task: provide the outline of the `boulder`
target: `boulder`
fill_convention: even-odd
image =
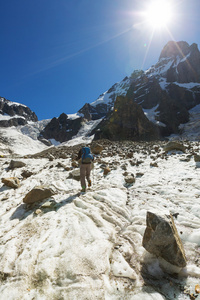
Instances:
[[[200,162],[200,155],[195,154],[194,157],[194,161],[196,162]]]
[[[107,165],[104,169],[104,175],[106,175],[110,172],[112,171],[110,169]]]
[[[71,166],[74,168],[78,168],[79,167],[79,163],[76,161],[72,161]]]
[[[70,171],[69,178],[72,178],[78,181],[80,180],[80,169],[77,169],[73,170],[71,173]]]
[[[159,216],[151,212],[147,212],[146,222],[147,226],[144,234],[142,243],[144,248],[149,252],[159,257],[161,257],[171,264],[180,267],[186,267],[186,259],[184,249],[181,240],[179,236],[175,225],[173,219],[172,215],[168,216]]]
[[[45,186],[39,186],[34,188],[23,198],[23,202],[27,204],[30,204],[41,201],[45,199],[50,197],[56,193],[50,188]]]
[[[181,151],[185,153],[186,149],[186,148],[182,143],[174,141],[172,141],[168,142],[165,146],[164,144],[163,150],[166,152],[172,151],[176,150]]]
[[[27,178],[33,175],[34,173],[28,170],[24,170],[21,174],[21,175],[23,178]]]
[[[129,175],[125,177],[125,181],[128,185],[129,184],[135,183],[135,179],[134,175]]]
[[[95,143],[95,144],[91,146],[91,151],[92,153],[97,155],[101,153],[103,149],[103,146],[97,143]]]
[[[3,183],[7,186],[13,188],[18,188],[20,186],[20,182],[18,178],[16,177],[10,177],[8,178],[2,178],[2,183]]]
[[[12,169],[24,167],[26,164],[25,163],[21,161],[11,160],[10,163],[9,168]]]

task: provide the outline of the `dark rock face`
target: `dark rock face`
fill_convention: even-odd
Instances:
[[[200,53],[198,49],[197,44],[192,44],[190,47],[189,44],[185,42],[178,42],[170,41],[164,48],[161,53],[159,61],[160,60],[165,59],[169,59],[169,58],[173,60],[173,62],[171,66],[167,72],[166,77],[168,82],[180,82],[178,83],[200,82]]]
[[[157,127],[152,124],[147,118],[144,114],[142,108],[131,99],[127,97],[120,96],[116,99],[113,112],[109,116],[106,120],[103,120],[100,124],[95,137],[96,139],[103,138],[113,140],[150,140],[159,138],[159,133]]]
[[[95,107],[94,107],[88,103],[86,103],[78,112],[78,113],[83,115],[83,117],[89,121],[92,120],[96,120],[102,118],[104,115],[105,117],[106,109],[106,105],[98,105]]]
[[[82,125],[83,119],[82,117],[73,120],[69,119],[67,115],[63,113],[58,117],[60,118],[53,118],[47,125],[41,133],[40,139],[42,136],[46,139],[55,139],[56,141],[63,142],[69,140],[75,135],[77,134]]]
[[[35,113],[28,108],[27,106],[10,101],[4,98],[0,98],[0,114],[3,115],[12,117],[4,120],[1,120],[0,123],[0,127],[5,127],[14,126],[23,125],[27,124],[27,121],[38,121],[38,119]]]
[[[0,127],[8,127],[22,125],[26,125],[27,123],[27,121],[23,118],[11,118],[13,119],[5,120],[0,120]]]
[[[147,212],[147,220],[146,218],[147,226],[144,234],[143,241],[143,247],[149,252],[163,258],[168,262],[181,268],[186,266],[186,259],[184,249],[182,243],[171,215],[162,217],[156,215],[150,212]]]
[[[189,44],[187,42],[181,41],[182,42],[169,41],[165,46],[161,52],[159,59],[160,60],[164,58],[176,58],[178,56],[185,57],[188,53],[189,55],[190,49],[188,48],[190,48]]]

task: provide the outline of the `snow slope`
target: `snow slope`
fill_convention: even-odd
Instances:
[[[0,154],[3,155],[7,155],[11,153],[19,155],[24,155],[37,153],[39,151],[43,150],[47,148],[43,143],[38,140],[34,140],[33,138],[26,134],[23,134],[18,127],[10,127],[8,128],[0,128]],[[31,127],[31,128],[33,132],[33,127]]]
[[[50,162],[47,158],[40,159],[20,158],[26,163],[25,167],[12,170],[7,169],[10,159],[1,157],[0,162],[2,177],[18,176],[22,185],[16,190],[0,185],[0,295],[0,299],[16,300],[21,299],[80,299],[133,300],[190,299],[189,294],[195,293],[195,285],[200,283],[200,262],[199,258],[200,250],[200,205],[199,168],[195,163],[191,152],[199,153],[200,149],[199,143],[191,142],[186,154],[175,152],[164,155],[161,146],[158,151],[153,144],[132,144],[133,158],[126,158],[126,145],[117,144],[112,147],[108,144],[101,155],[96,158],[95,168],[92,172],[92,188],[85,193],[79,196],[80,183],[68,177],[70,172],[59,166],[58,163],[71,167],[71,158],[69,154],[67,159],[56,159]],[[181,270],[168,265],[147,252],[142,246],[142,239],[146,224],[146,214],[148,210],[158,214],[166,213],[177,214],[174,220],[183,243],[188,261],[186,268]],[[56,194],[50,199],[56,202],[55,207],[50,208],[41,207],[48,199],[34,207],[28,207],[21,201],[27,192],[37,185],[47,185],[54,189]],[[124,178],[124,172],[135,174],[136,182],[132,185],[126,185]],[[23,170],[28,170],[34,173],[31,177],[23,180],[21,174]],[[107,176],[103,175],[102,165],[109,165],[111,171]],[[157,167],[153,167],[149,164],[157,162]]]

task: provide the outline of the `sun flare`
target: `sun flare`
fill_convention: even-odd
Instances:
[[[152,2],[151,2],[147,8],[145,14],[145,16],[147,23],[155,29],[167,26],[170,22],[172,18],[172,8],[168,0],[156,0]]]

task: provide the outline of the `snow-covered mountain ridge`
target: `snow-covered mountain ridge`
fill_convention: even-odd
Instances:
[[[96,138],[105,138],[118,140],[122,139],[129,140],[141,140],[162,139],[171,135],[183,135],[188,139],[187,132],[182,132],[189,127],[185,126],[192,118],[191,110],[200,104],[200,53],[196,44],[189,45],[187,42],[178,42],[170,41],[163,49],[157,63],[146,71],[136,70],[130,76],[115,84],[107,91],[98,97],[97,100],[85,104],[73,117],[64,113],[57,118],[37,123],[29,118],[26,117],[24,112],[20,111],[16,111],[16,107],[24,107],[19,104],[11,103],[2,97],[0,102],[4,104],[0,112],[1,116],[4,126],[19,125],[18,129],[23,133],[39,139],[47,145],[49,142],[55,144],[72,141],[82,133],[86,139]],[[8,115],[7,111],[7,107],[15,107]],[[35,123],[32,130],[31,127],[33,125],[32,121]],[[88,130],[84,130],[87,126]]]

